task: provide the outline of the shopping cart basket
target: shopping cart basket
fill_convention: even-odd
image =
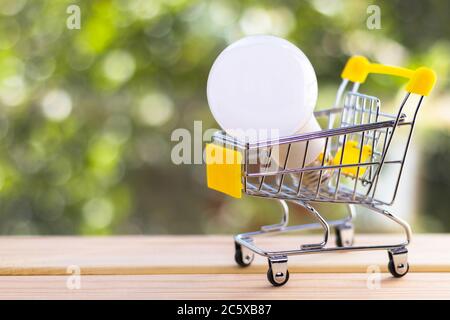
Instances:
[[[407,222],[384,209],[394,203],[418,111],[424,99],[430,92],[436,80],[435,72],[423,66],[415,70],[370,63],[365,57],[355,56],[349,59],[341,75],[343,80],[337,92],[335,104],[332,108],[315,112],[315,116],[327,129],[320,131],[252,143],[243,143],[220,131],[214,135],[211,143],[206,145],[207,181],[209,187],[240,199],[242,190],[249,196],[277,199],[282,206],[283,215],[280,223],[263,227],[257,231],[235,235],[235,260],[241,267],[250,265],[256,253],[268,258],[269,266],[267,274],[268,280],[275,286],[281,286],[289,280],[289,274],[287,264],[288,256],[315,253],[357,250],[387,250],[389,259],[388,269],[394,277],[403,277],[409,270],[406,247],[411,241],[411,229]],[[354,246],[354,234],[352,220],[355,205],[362,206],[391,220],[403,228],[406,238],[404,242],[397,244]],[[371,73],[390,75],[407,78],[406,93],[397,112],[393,114],[381,112],[379,98],[358,93],[359,87]],[[253,237],[264,234],[281,233],[315,228],[323,229],[323,240],[318,243],[302,244],[299,249],[279,251],[268,251],[254,244]],[[311,204],[316,202],[340,203],[346,205],[349,213],[344,219],[327,222]],[[288,201],[304,208],[319,222],[311,224],[288,226]],[[324,147],[322,152],[315,162],[305,165],[309,146],[315,139],[322,139]],[[305,150],[303,161],[298,159],[291,163],[290,151],[299,147]],[[330,234],[330,227],[334,227],[336,234],[336,246],[327,245]],[[274,153],[284,153],[278,161],[274,161]],[[350,89],[346,90],[349,83],[353,83]]]

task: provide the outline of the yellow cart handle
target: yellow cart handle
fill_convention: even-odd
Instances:
[[[415,70],[411,70],[406,68],[370,63],[368,59],[362,56],[352,56],[347,62],[341,75],[342,78],[353,82],[364,83],[369,73],[391,75],[410,79],[406,87],[406,91],[425,96],[429,95],[436,81],[436,74],[431,68],[421,67]]]

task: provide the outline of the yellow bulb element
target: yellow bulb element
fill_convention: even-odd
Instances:
[[[242,176],[242,154],[235,150],[227,148],[214,144],[207,144],[205,149],[206,155],[207,186],[211,189],[221,192],[236,198],[241,198],[242,182],[241,180]]]
[[[358,172],[358,167],[356,164],[366,162],[371,157],[372,153],[372,147],[369,145],[362,146],[361,159],[359,159],[360,155],[360,148],[357,141],[353,141],[346,142],[344,150],[342,150],[342,147],[338,149],[338,151],[332,161],[333,165],[341,165],[341,156],[342,160],[342,164],[355,164],[354,166],[342,168],[341,172],[346,175],[353,176],[351,177],[362,176],[365,172],[368,166],[360,166],[359,173]],[[342,151],[343,153],[343,158],[342,155]]]

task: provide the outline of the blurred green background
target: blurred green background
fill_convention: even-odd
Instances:
[[[319,80],[319,107],[332,104],[344,63],[351,54],[362,54],[374,61],[414,68],[420,65],[432,67],[438,74],[438,84],[420,112],[408,164],[394,211],[411,222],[415,231],[450,231],[450,83],[450,25],[448,20],[450,1],[338,1],[334,0],[246,1],[144,0],[62,1],[1,0],[0,5],[0,234],[127,234],[232,233],[256,228],[262,224],[275,222],[278,218],[276,202],[254,199],[235,200],[205,188],[204,165],[176,165],[171,162],[171,132],[178,127],[192,131],[194,120],[203,121],[203,129],[218,128],[209,110],[206,98],[206,82],[209,70],[216,56],[230,43],[246,35],[266,33],[284,37],[300,47],[312,62]],[[373,77],[361,91],[380,96],[386,109],[393,108],[400,99],[399,90],[404,82],[384,77]],[[81,29],[69,30],[66,26],[67,8],[72,3],[81,8]],[[381,10],[381,29],[369,30],[366,24],[369,4],[377,4]],[[361,214],[357,221],[360,230],[373,232],[385,229],[383,222],[371,223],[370,218]],[[297,211],[293,222],[301,222],[301,212]]]

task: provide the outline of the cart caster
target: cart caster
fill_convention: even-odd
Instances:
[[[236,242],[235,243],[235,260],[238,265],[242,267],[246,267],[250,265],[252,262],[254,258],[254,253],[252,252],[247,248]]]
[[[390,250],[388,251],[389,257],[388,269],[391,274],[395,277],[398,278],[402,277],[408,273],[409,269],[409,264],[407,260],[408,250],[405,248],[398,248],[396,249]]]
[[[289,279],[289,272],[287,268],[287,261],[288,261],[286,256],[280,256],[276,257],[272,257],[268,259],[269,264],[269,268],[267,272],[267,277],[270,283],[274,286],[283,286]]]
[[[335,226],[336,238],[336,246],[339,247],[351,247],[354,243],[354,231],[353,224],[348,222],[347,223]]]

